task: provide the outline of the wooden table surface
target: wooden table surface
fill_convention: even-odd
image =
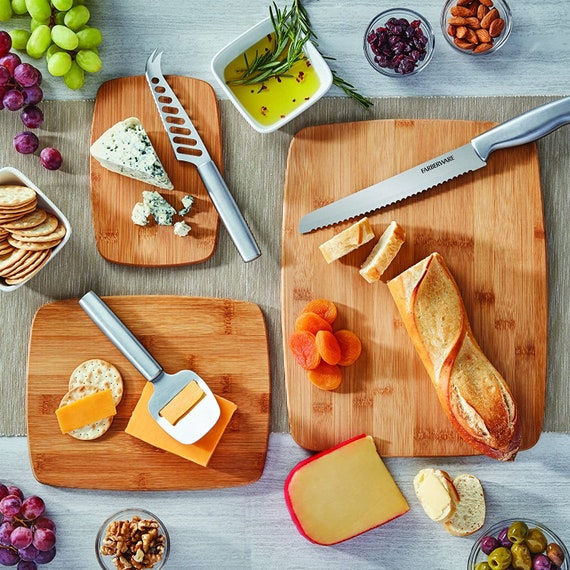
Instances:
[[[488,495],[488,523],[504,516],[528,515],[554,527],[570,543],[567,464],[570,459],[570,368],[567,353],[570,305],[569,234],[570,138],[566,127],[539,142],[547,247],[549,298],[547,405],[544,421],[544,432],[536,447],[520,455],[515,464],[503,465],[484,458],[418,459],[392,458],[388,465],[413,507],[410,515],[338,548],[322,549],[300,539],[286,515],[281,489],[286,473],[307,454],[287,436],[288,426],[284,382],[279,290],[283,185],[287,153],[293,135],[305,126],[344,121],[383,118],[434,118],[501,121],[551,99],[570,94],[570,67],[566,62],[569,15],[565,1],[553,0],[533,4],[511,2],[515,24],[509,43],[493,57],[477,59],[459,55],[445,44],[438,24],[442,2],[411,0],[406,5],[426,15],[436,31],[436,52],[428,69],[411,78],[387,79],[370,70],[362,54],[362,37],[369,20],[384,7],[363,1],[307,0],[306,4],[323,52],[337,59],[330,66],[375,102],[373,109],[365,111],[334,87],[326,98],[285,128],[268,136],[254,133],[228,101],[221,102],[225,178],[259,242],[263,256],[251,264],[243,264],[223,227],[215,255],[203,265],[179,268],[142,269],[107,263],[95,250],[89,202],[88,141],[94,98],[100,83],[117,77],[142,74],[148,53],[157,47],[164,51],[163,70],[169,74],[183,74],[211,82],[222,97],[210,71],[210,60],[219,48],[268,14],[268,1],[239,2],[170,0],[153,5],[140,1],[119,0],[113,4],[92,2],[92,24],[102,29],[106,40],[100,52],[106,67],[77,92],[68,91],[44,72],[46,126],[41,133],[42,142],[59,147],[65,158],[64,168],[56,172],[43,171],[36,157],[19,155],[12,149],[12,135],[22,128],[16,113],[0,112],[0,165],[19,168],[51,197],[71,220],[74,235],[62,253],[38,277],[17,291],[0,295],[2,334],[0,342],[0,436],[0,447],[0,478],[20,483],[25,491],[45,495],[62,529],[60,553],[51,567],[94,568],[93,543],[99,522],[121,506],[144,506],[165,517],[175,543],[170,567],[213,568],[230,559],[229,568],[263,568],[278,564],[284,568],[417,568],[427,556],[435,569],[463,568],[472,540],[447,537],[424,516],[410,490],[414,474],[424,466],[444,466],[453,472],[468,471],[480,476]],[[272,383],[272,431],[266,468],[261,482],[248,487],[211,492],[155,493],[114,493],[45,487],[35,482],[30,471],[25,434],[25,387],[27,343],[32,316],[43,303],[83,295],[90,287],[102,295],[165,294],[229,297],[259,303],[268,325]],[[418,543],[420,550],[409,548],[410,541]],[[0,29],[18,24],[14,21],[0,25]]]

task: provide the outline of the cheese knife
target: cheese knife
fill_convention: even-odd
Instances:
[[[146,62],[145,75],[165,129],[177,160],[191,163],[196,166],[199,174],[218,213],[238,251],[245,262],[251,261],[260,256],[260,250],[245,220],[219,171],[198,132],[182,105],[161,72],[161,52],[155,49]]]
[[[302,217],[299,224],[299,232],[302,234],[365,214],[403,200],[468,172],[477,170],[486,166],[488,158],[493,151],[525,144],[539,139],[570,122],[570,96],[543,105],[519,115],[477,136],[465,145],[436,157],[396,175],[315,210]]]

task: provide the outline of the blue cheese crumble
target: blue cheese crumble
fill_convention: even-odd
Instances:
[[[148,205],[142,202],[137,202],[133,208],[131,215],[132,222],[140,226],[144,226],[148,225],[150,216],[151,216],[151,211]]]
[[[155,191],[143,191],[143,203],[148,207],[151,214],[159,225],[173,225],[173,217],[176,213],[176,211],[165,199],[161,194]]]
[[[191,228],[186,222],[182,221],[174,223],[174,234],[180,237],[183,237],[188,235],[191,230]]]
[[[190,195],[185,195],[181,200],[183,207],[178,213],[179,215],[183,216],[187,215],[190,211],[192,207],[194,202],[194,198]]]
[[[135,117],[131,117],[115,124],[99,137],[90,148],[90,153],[104,168],[160,188],[169,189],[174,188],[148,136],[139,119]]]

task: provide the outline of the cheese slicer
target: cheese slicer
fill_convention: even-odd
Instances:
[[[205,381],[192,370],[182,370],[173,374],[168,374],[103,300],[94,291],[89,291],[79,301],[80,306],[103,333],[143,376],[147,381],[152,382],[154,389],[148,405],[149,413],[163,430],[182,444],[192,444],[202,438],[216,423],[220,416],[220,408],[215,396]],[[179,412],[172,423],[164,416],[175,417],[163,411],[167,405],[185,397],[186,390],[194,381],[197,385],[197,390],[192,390],[193,395],[185,409],[183,400],[175,405],[178,410],[183,409],[184,413]],[[195,397],[198,390],[199,396]]]

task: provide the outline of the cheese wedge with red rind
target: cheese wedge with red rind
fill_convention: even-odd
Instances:
[[[311,542],[322,545],[332,545],[352,538],[390,521],[406,513],[409,509],[409,505],[378,453],[372,437],[363,434],[342,443],[337,446],[313,456],[299,463],[289,474],[285,483],[285,500],[292,519],[300,533]]]

